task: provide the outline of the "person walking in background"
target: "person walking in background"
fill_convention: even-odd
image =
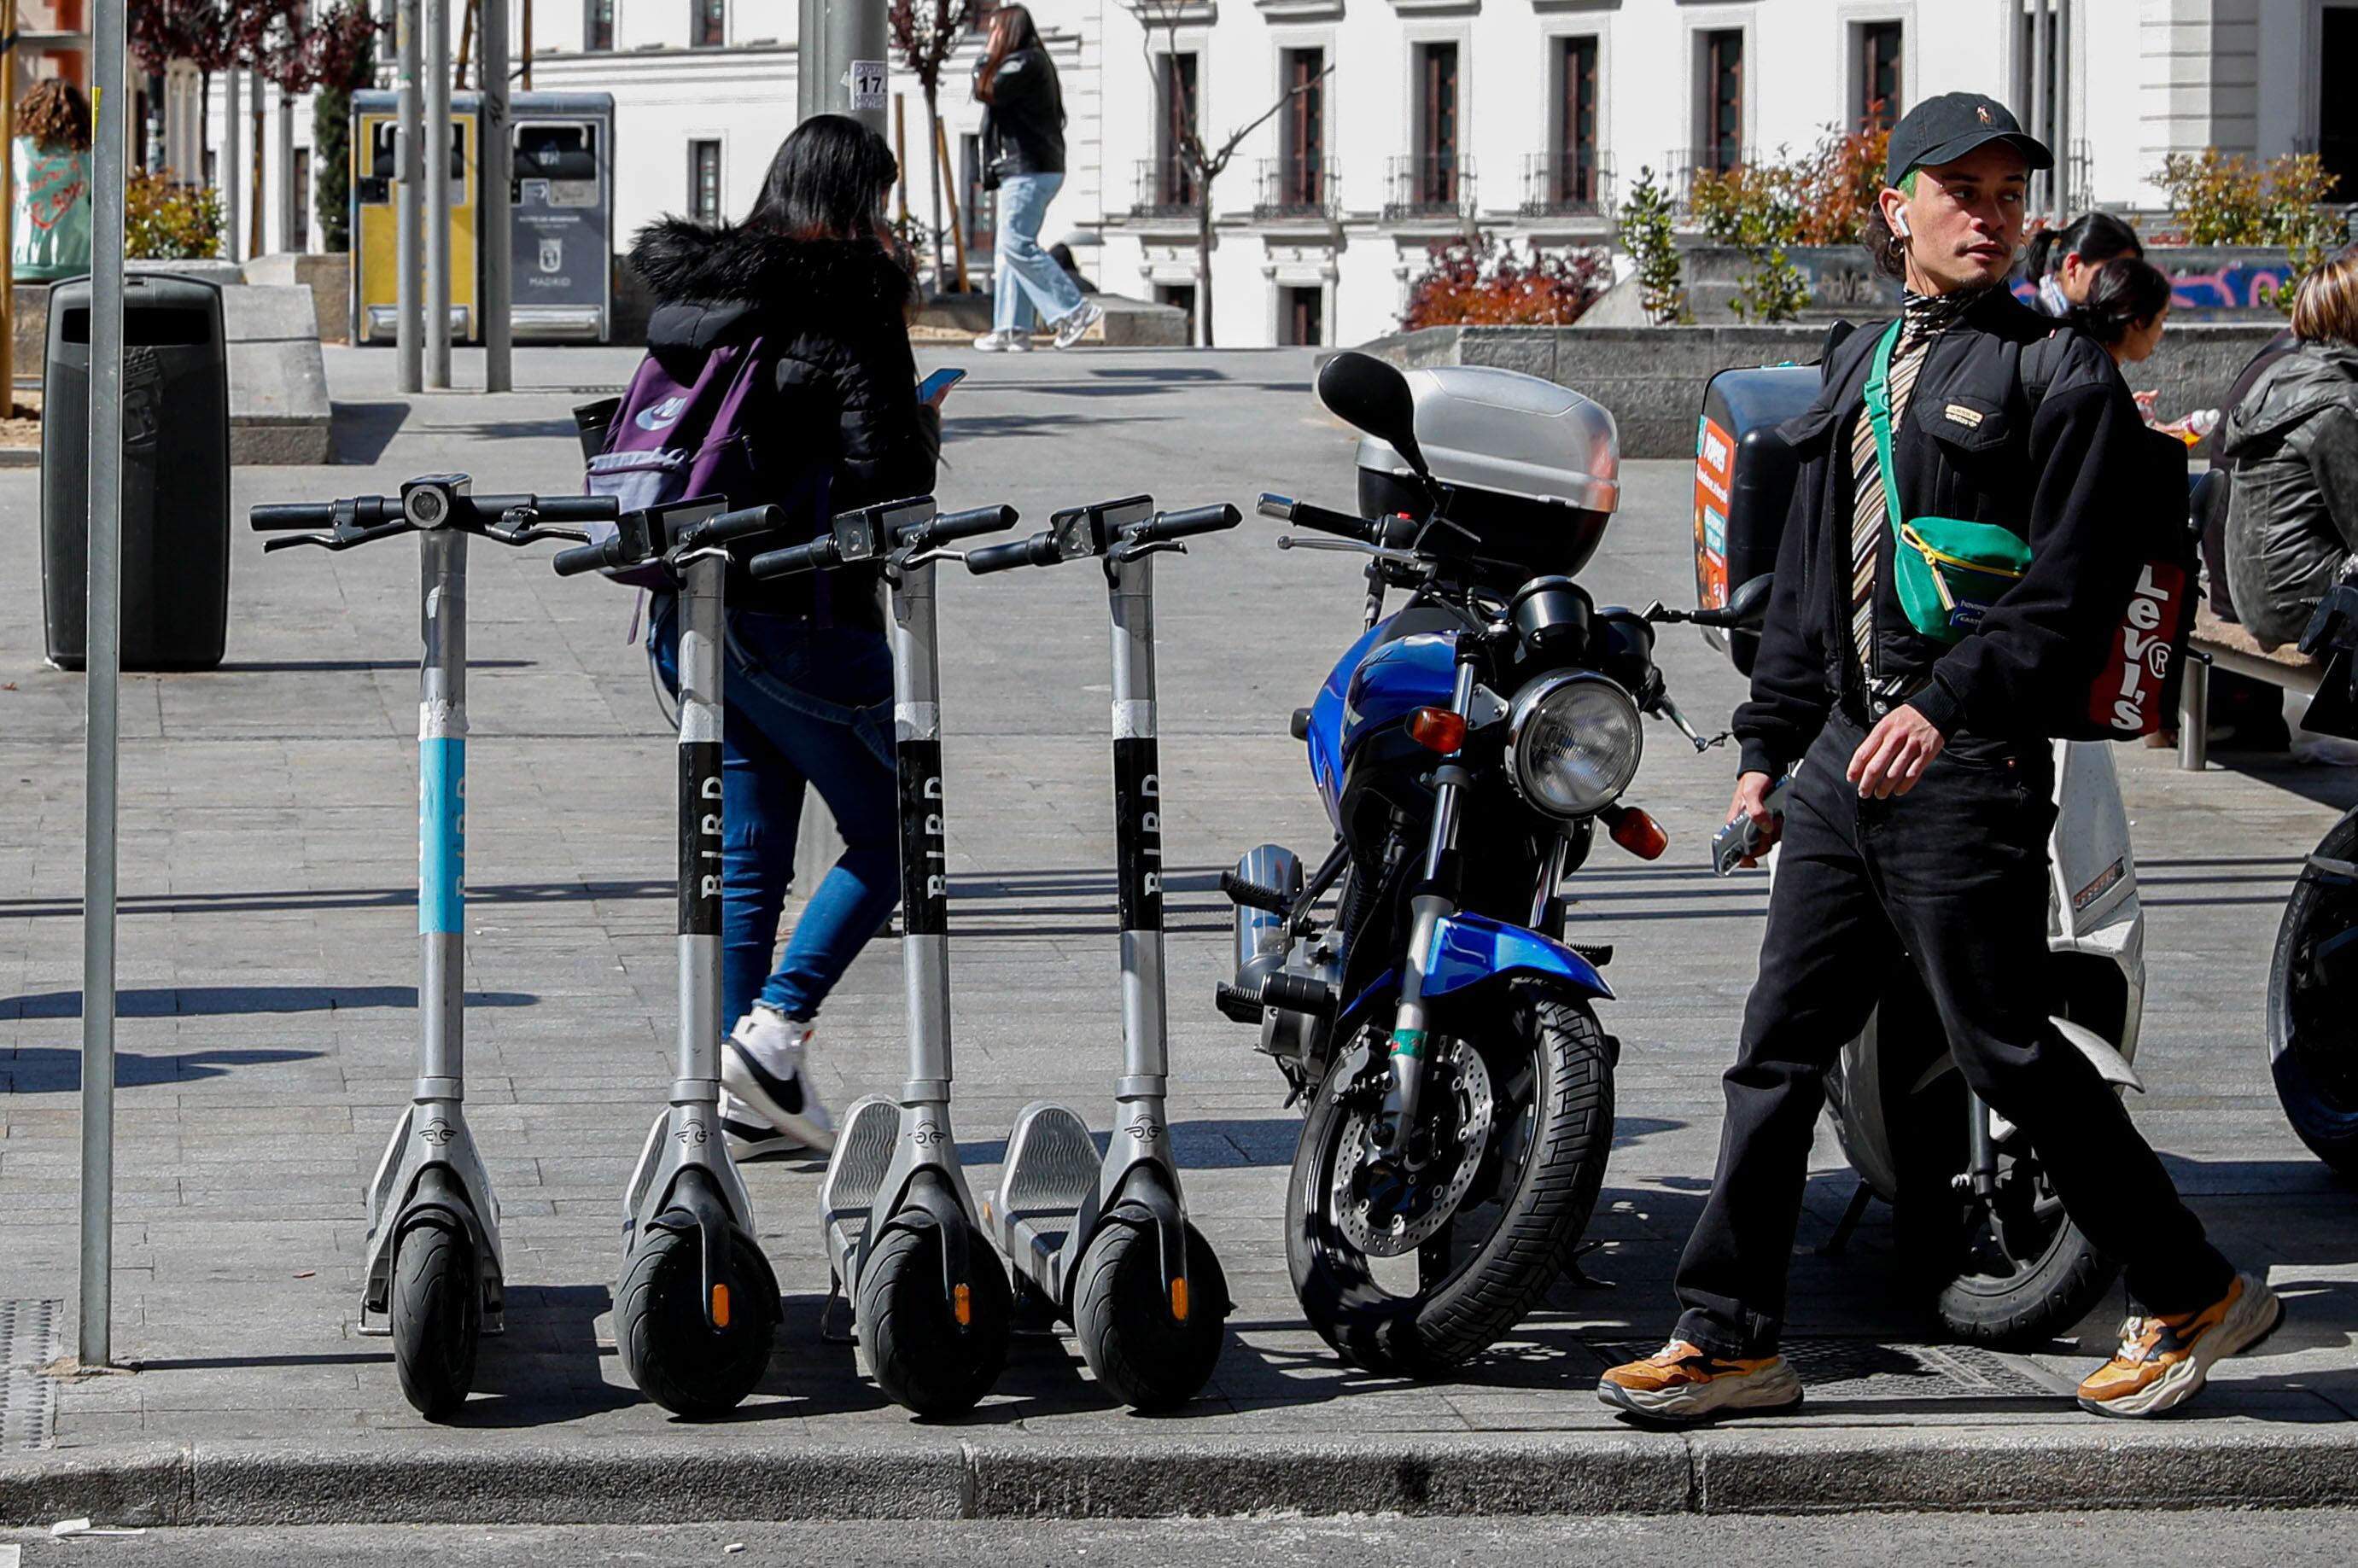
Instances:
[[[90,271],[92,124],[88,101],[78,88],[59,79],[47,79],[35,83],[16,107],[12,136],[16,209],[14,214],[13,269],[17,281],[44,281],[81,275]]]
[[[1085,299],[1068,275],[1038,243],[1046,211],[1063,184],[1065,170],[1065,114],[1058,75],[1026,7],[1006,4],[992,14],[987,46],[976,70],[974,94],[984,106],[981,134],[985,189],[997,192],[992,330],[975,339],[974,347],[982,351],[1028,351],[1034,317],[1052,327],[1056,348],[1069,348],[1103,317],[1103,307]]]
[[[817,1010],[898,901],[897,791],[892,766],[892,671],[871,567],[756,582],[733,563],[729,576],[723,779],[723,1016],[737,1021],[722,1053],[723,1122],[737,1158],[831,1150],[832,1120],[810,1079]],[[933,490],[940,442],[937,410],[919,403],[906,322],[917,301],[913,268],[882,223],[883,200],[899,171],[883,139],[845,116],[817,115],[800,125],[775,154],[753,211],[738,226],[665,218],[640,232],[629,261],[655,296],[647,350],[680,384],[694,384],[700,366],[722,344],[754,345],[762,366],[755,404],[740,418],[752,481],[730,505],[786,505],[795,539],[818,535],[831,514]],[[773,971],[773,956],[806,787],[816,787],[834,816],[847,848],[810,897]],[[665,685],[678,690],[676,600],[664,597],[653,608],[649,649]]]
[[[2060,230],[2041,230],[2027,245],[2025,276],[2038,289],[2037,308],[2051,316],[2065,317],[2085,301],[2097,267],[2116,257],[2144,258],[2143,245],[2134,228],[2125,221],[2103,211],[2088,211]]]

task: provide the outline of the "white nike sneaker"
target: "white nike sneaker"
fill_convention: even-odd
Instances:
[[[735,1094],[723,1089],[720,1104],[722,1128],[731,1159],[739,1164],[764,1161],[819,1157],[821,1153],[798,1138],[779,1132],[768,1124],[762,1114]]]
[[[835,1141],[832,1119],[810,1083],[807,1066],[815,1035],[813,1023],[788,1018],[758,1003],[735,1026],[722,1051],[722,1080],[727,1088],[772,1129],[817,1152],[831,1152]]]

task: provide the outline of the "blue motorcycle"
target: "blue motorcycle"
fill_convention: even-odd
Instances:
[[[1455,366],[1408,373],[1348,351],[1325,362],[1316,384],[1325,406],[1362,432],[1360,517],[1264,495],[1261,513],[1326,537],[1281,537],[1280,547],[1335,549],[1367,557],[1368,625],[1294,721],[1336,838],[1314,871],[1282,846],[1260,845],[1222,878],[1235,909],[1236,975],[1217,998],[1225,1015],[1253,1025],[1306,1111],[1286,1196],[1287,1249],[1292,1283],[1312,1325],[1349,1362],[1374,1370],[1431,1376],[1466,1361],[1514,1328],[1567,1265],[1596,1201],[1611,1142],[1617,1043],[1598,1022],[1610,948],[1566,944],[1561,884],[1589,855],[1600,824],[1621,848],[1650,860],[1666,847],[1659,827],[1622,799],[1640,763],[1642,714],[1665,718],[1700,747],[1653,663],[1654,622],[1676,620],[1734,627],[1758,614],[1758,593],[1717,611],[1600,608],[1573,577],[1592,556],[1619,498],[1611,416],[1577,393],[1510,372]],[[1397,613],[1384,613],[1393,589],[1410,595]]]

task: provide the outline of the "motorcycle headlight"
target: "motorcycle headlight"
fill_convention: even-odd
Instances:
[[[1528,685],[1512,704],[1510,729],[1514,784],[1525,801],[1546,815],[1570,818],[1594,815],[1619,797],[1635,776],[1642,751],[1641,719],[1632,697],[1616,682],[1594,673],[1575,672],[1546,676]]]

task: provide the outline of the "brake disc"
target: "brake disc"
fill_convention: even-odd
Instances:
[[[1477,1051],[1453,1038],[1427,1060],[1425,1089],[1433,1141],[1433,1158],[1413,1171],[1375,1152],[1372,1130],[1379,1107],[1372,1103],[1350,1114],[1343,1130],[1329,1195],[1330,1211],[1347,1240],[1365,1256],[1393,1257],[1411,1252],[1439,1229],[1457,1209],[1481,1166],[1494,1120],[1495,1100],[1489,1075]]]

